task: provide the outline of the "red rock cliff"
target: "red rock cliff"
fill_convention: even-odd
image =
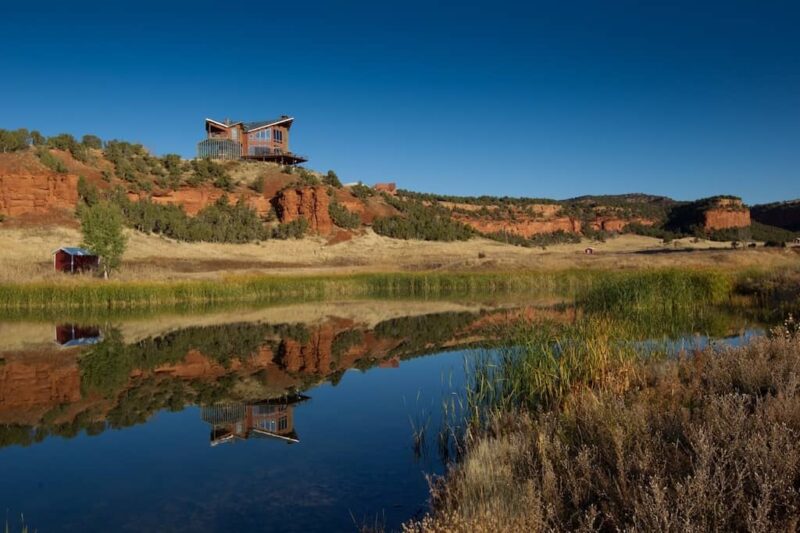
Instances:
[[[741,200],[725,198],[717,201],[714,206],[703,213],[705,230],[717,230],[731,228],[736,228],[749,227],[751,223],[750,210],[744,206]]]
[[[0,213],[9,216],[17,216],[25,214],[44,214],[58,210],[74,210],[78,202],[77,185],[78,177],[71,174],[57,174],[52,172],[30,173],[26,172],[12,175],[0,175]]]
[[[539,234],[546,234],[561,231],[572,233],[580,233],[582,224],[579,220],[568,217],[558,217],[550,219],[532,219],[510,220],[479,218],[475,218],[454,213],[453,218],[462,222],[483,233],[493,233],[502,232],[520,235],[524,237],[529,237]]]
[[[330,201],[328,195],[326,187],[320,186],[310,186],[283,190],[277,194],[276,201],[276,211],[281,222],[290,222],[302,218],[308,221],[311,230],[320,234],[330,234],[333,229],[333,224],[328,211]]]

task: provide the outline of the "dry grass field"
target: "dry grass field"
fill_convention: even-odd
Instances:
[[[546,248],[524,248],[478,238],[463,242],[436,242],[396,240],[379,236],[369,230],[345,242],[330,244],[320,237],[300,240],[276,240],[247,244],[188,243],[131,231],[122,269],[116,277],[123,280],[185,279],[218,278],[233,273],[310,274],[403,271],[473,271],[587,268],[624,269],[655,267],[777,268],[800,265],[800,255],[793,249],[780,250],[762,248],[735,250],[727,243],[681,239],[665,245],[658,239],[633,235],[624,235],[601,242],[553,245]],[[61,227],[37,228],[7,228],[0,230],[0,282],[17,282],[58,279],[65,275],[52,272],[51,252],[60,246],[76,246],[82,241],[78,229]],[[583,252],[589,245],[595,253],[589,256]]]

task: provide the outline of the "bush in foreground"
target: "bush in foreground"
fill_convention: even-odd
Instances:
[[[800,337],[797,324],[790,320],[770,338],[755,339],[743,347],[709,348],[677,360],[644,363],[614,381],[623,391],[588,384],[575,390],[557,407],[540,411],[495,411],[487,427],[467,441],[466,457],[433,487],[434,512],[420,521],[405,525],[406,531],[558,531],[562,530],[723,531],[795,531],[800,523],[800,391],[797,386],[800,363]]]

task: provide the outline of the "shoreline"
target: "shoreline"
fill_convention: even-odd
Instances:
[[[265,304],[342,299],[386,298],[401,299],[469,298],[478,296],[551,295],[574,297],[589,288],[608,282],[650,283],[661,278],[687,283],[717,283],[735,284],[747,278],[768,279],[799,270],[772,267],[722,268],[673,266],[617,270],[579,268],[477,272],[469,271],[378,272],[374,273],[302,275],[291,276],[274,274],[232,275],[219,280],[151,280],[135,281],[82,278],[16,283],[0,283],[0,312],[11,315],[33,311],[72,310],[141,310],[184,306],[189,308],[237,303]]]

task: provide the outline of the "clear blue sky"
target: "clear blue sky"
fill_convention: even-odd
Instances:
[[[296,117],[291,149],[310,156],[310,168],[336,170],[344,180],[397,181],[402,188],[453,194],[488,194],[563,198],[588,193],[650,192],[685,199],[723,193],[739,194],[752,203],[800,197],[800,3],[793,1],[669,1],[435,2],[153,1],[53,2],[43,0],[5,4],[0,15],[0,128],[29,127],[50,135],[64,131],[141,142],[157,154],[173,152],[192,157],[206,117],[258,120],[286,114]]]

